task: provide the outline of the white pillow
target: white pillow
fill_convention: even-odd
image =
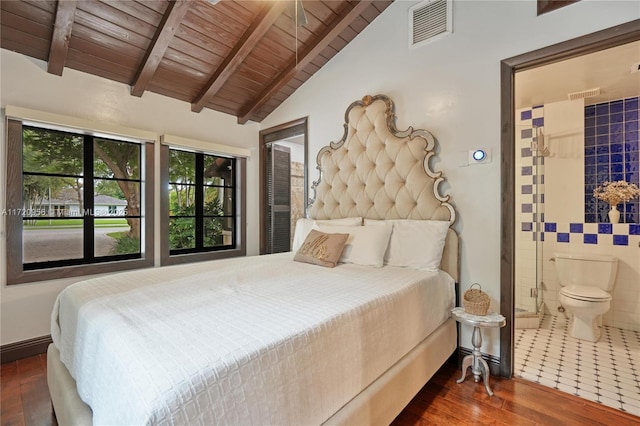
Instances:
[[[450,225],[449,221],[419,220],[387,220],[394,225],[384,263],[393,266],[434,271],[439,270],[447,233]],[[378,224],[364,227],[377,228]]]
[[[292,251],[297,252],[304,242],[307,236],[316,222],[320,223],[351,226],[362,226],[362,217],[349,217],[351,218],[346,218],[327,220],[317,220],[306,218],[301,218],[297,220],[292,243]]]
[[[392,224],[385,224],[382,226],[340,226],[318,223],[313,226],[322,232],[331,233],[348,233],[349,237],[346,243],[339,261],[343,263],[351,263],[368,266],[381,267],[384,265],[384,258],[389,242],[392,230]]]

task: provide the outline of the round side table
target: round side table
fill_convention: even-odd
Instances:
[[[493,327],[498,328],[502,327],[506,325],[506,320],[503,315],[496,313],[492,313],[482,316],[470,314],[465,312],[463,307],[457,307],[452,310],[452,314],[455,319],[462,324],[465,324],[473,326],[472,342],[473,350],[471,354],[464,357],[462,363],[462,374],[456,383],[462,383],[465,379],[467,367],[471,367],[475,382],[479,382],[482,377],[483,379],[485,388],[490,397],[494,395],[490,388],[489,383],[490,372],[487,362],[482,358],[480,350],[482,343],[481,329]]]

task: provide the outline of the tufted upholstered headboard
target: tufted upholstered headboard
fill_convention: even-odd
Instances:
[[[313,182],[314,199],[308,213],[309,217],[315,219],[332,219],[359,216],[370,219],[393,219],[446,220],[452,224],[455,220],[455,210],[449,202],[449,196],[440,195],[438,187],[444,180],[441,172],[434,172],[428,163],[435,153],[435,139],[428,131],[408,129],[400,132],[395,125],[394,103],[384,95],[366,96],[360,101],[353,102],[347,109],[345,114],[344,135],[340,141],[331,143],[320,150],[317,157],[317,166],[320,175],[317,181]],[[440,268],[446,271],[457,281],[458,277],[458,236],[450,227]]]

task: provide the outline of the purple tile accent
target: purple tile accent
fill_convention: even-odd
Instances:
[[[544,231],[547,232],[556,232],[557,226],[557,224],[552,222],[550,222],[544,224]]]
[[[524,203],[526,204],[522,204],[522,210],[521,208],[522,213],[530,213],[533,211],[532,206],[532,204]]]
[[[598,234],[612,234],[612,224],[605,223],[602,223],[598,224]]]
[[[636,224],[630,224],[629,227],[629,234],[632,235],[640,235],[640,225]]]
[[[584,243],[587,244],[597,244],[598,239],[598,235],[596,234],[584,234]]]
[[[521,120],[527,120],[532,118],[532,111],[530,110],[526,110],[521,112]]]
[[[628,236],[626,235],[613,235],[613,245],[618,245],[627,246],[629,245],[628,240]]]
[[[545,200],[545,194],[543,193],[544,194],[540,194],[540,202],[544,204]]]
[[[533,224],[530,222],[526,223],[522,223],[522,231],[532,231],[533,227]]]
[[[532,153],[531,148],[522,148],[521,151],[521,157],[531,157],[532,155]]]
[[[583,233],[583,224],[581,223],[570,223],[570,233]]]
[[[534,118],[532,121],[533,126],[536,127],[540,127],[544,126],[544,117],[539,117],[541,118]]]
[[[542,232],[540,234],[540,241],[545,241],[545,234],[546,233]]]
[[[528,129],[523,129],[521,132],[521,139],[528,139],[532,138],[532,129],[530,128]]]
[[[625,99],[624,104],[625,102],[625,110],[637,110],[638,108],[639,103],[638,101],[638,97],[632,97],[634,98],[629,98]]]
[[[570,234],[568,233],[558,233],[557,236],[557,242],[567,243],[570,242]]]
[[[608,115],[609,113],[609,103],[602,103],[596,105],[596,114],[597,116],[604,115]]]
[[[532,194],[532,189],[533,189],[532,185],[522,185],[521,188],[521,194]]]
[[[521,175],[525,176],[528,175],[532,175],[532,167],[530,166],[524,166],[526,167],[522,167],[521,171]]]
[[[623,105],[623,100],[617,100],[619,101],[614,101],[610,103],[610,113],[618,113],[623,111],[624,103]]]

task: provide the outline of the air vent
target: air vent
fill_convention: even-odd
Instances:
[[[600,88],[592,88],[594,89],[590,89],[578,92],[568,93],[568,99],[571,100],[575,100],[587,98],[596,96],[600,94]]]
[[[418,47],[452,33],[452,0],[430,0],[419,3],[409,9],[409,47]]]

